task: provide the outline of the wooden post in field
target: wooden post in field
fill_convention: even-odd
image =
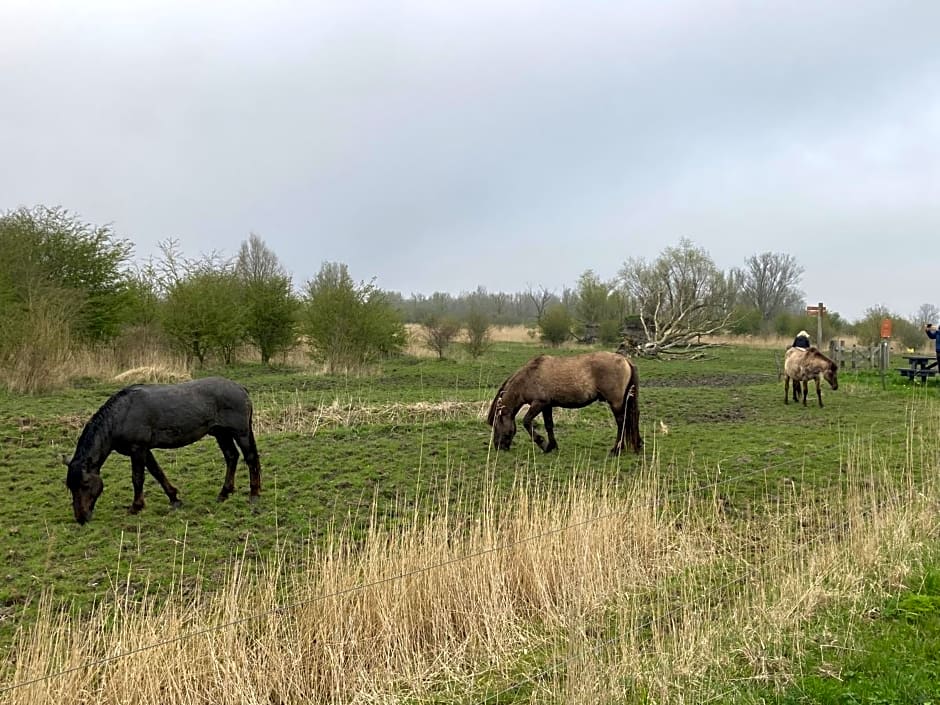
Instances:
[[[817,345],[820,346],[822,345],[823,332],[823,316],[825,312],[825,308],[822,301],[818,303],[817,328]]]
[[[884,390],[886,387],[885,374],[888,366],[889,346],[889,342],[892,331],[892,322],[890,318],[882,319],[880,332],[881,336],[881,359],[880,364],[882,385]]]

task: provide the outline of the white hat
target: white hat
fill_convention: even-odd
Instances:
[[[808,338],[810,337],[808,332],[804,330],[801,330],[797,335],[797,337],[804,337]]]

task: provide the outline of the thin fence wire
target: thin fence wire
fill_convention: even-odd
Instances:
[[[508,542],[366,583],[351,586],[326,594],[286,603],[220,624],[196,630],[167,639],[161,640],[65,669],[1,687],[0,694],[5,693],[73,673],[96,668],[129,657],[251,622],[255,620],[293,610],[303,606],[335,598],[339,598],[460,563],[500,552],[510,548],[553,536],[600,521],[623,515],[632,510],[627,509],[603,514]],[[666,499],[675,500],[681,497],[691,497],[695,494],[759,474],[804,461],[803,457],[755,468],[744,473],[688,488],[680,492],[666,493]],[[900,434],[900,430],[879,435],[880,439]],[[827,450],[833,450],[841,446],[840,442],[823,447]],[[864,437],[870,441],[874,433]]]
[[[519,689],[524,686],[544,679],[576,659],[582,659],[585,655],[581,653],[564,658],[558,659],[544,668],[513,683],[493,694],[489,694],[481,701],[481,705],[498,705],[500,697]],[[587,654],[596,654],[616,642],[622,640],[625,635],[636,633],[652,628],[655,622],[676,614],[688,605],[682,604],[665,611],[655,618],[651,618],[638,626],[617,634],[609,639],[604,640],[587,650]],[[747,580],[755,572],[752,565],[752,570],[745,570],[742,575],[727,581],[718,586],[703,593],[702,597],[714,596],[722,594],[732,587]],[[799,547],[799,551],[804,551],[809,547],[821,542],[823,538],[828,538],[827,534],[821,533],[806,542]],[[760,570],[765,570],[777,561],[770,561],[759,566]],[[792,555],[782,555],[777,560],[792,560]]]

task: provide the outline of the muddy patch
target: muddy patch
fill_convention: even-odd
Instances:
[[[742,422],[748,419],[748,415],[743,407],[732,407],[722,410],[704,410],[687,414],[685,417],[687,423],[729,423]]]
[[[727,373],[718,373],[706,375],[679,375],[666,378],[656,378],[643,380],[641,375],[641,387],[707,387],[726,388],[738,386],[747,386],[765,384],[776,381],[776,375],[765,373],[743,373],[739,374]]]

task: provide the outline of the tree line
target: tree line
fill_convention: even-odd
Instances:
[[[262,237],[251,233],[232,258],[216,252],[194,258],[187,256],[176,240],[162,242],[159,257],[135,263],[132,242],[115,234],[110,227],[90,224],[64,209],[39,206],[0,213],[0,306],[0,366],[6,378],[41,379],[43,370],[67,357],[75,346],[108,344],[121,336],[148,337],[204,365],[210,360],[229,365],[246,345],[255,349],[265,365],[303,340],[311,356],[333,371],[363,367],[378,359],[399,353],[407,343],[405,323],[420,324],[423,342],[442,358],[461,330],[470,355],[485,353],[491,325],[524,324],[536,329],[544,342],[556,345],[570,339],[632,344],[639,353],[652,354],[681,349],[712,333],[791,335],[800,328],[815,330],[815,320],[807,317],[800,282],[804,269],[788,254],[767,252],[746,257],[742,266],[722,272],[705,250],[686,239],[663,250],[655,260],[627,259],[615,277],[606,281],[590,269],[582,273],[573,287],[555,290],[538,283],[516,292],[489,292],[483,287],[456,295],[440,292],[429,294],[382,291],[371,281],[355,280],[344,263],[324,262],[316,276],[298,286]],[[825,317],[826,336],[853,333],[863,340],[876,339],[881,318],[894,318],[894,334],[910,347],[921,345],[923,321],[937,319],[937,309],[926,303],[908,319],[876,305],[861,320],[850,324],[834,312]]]

